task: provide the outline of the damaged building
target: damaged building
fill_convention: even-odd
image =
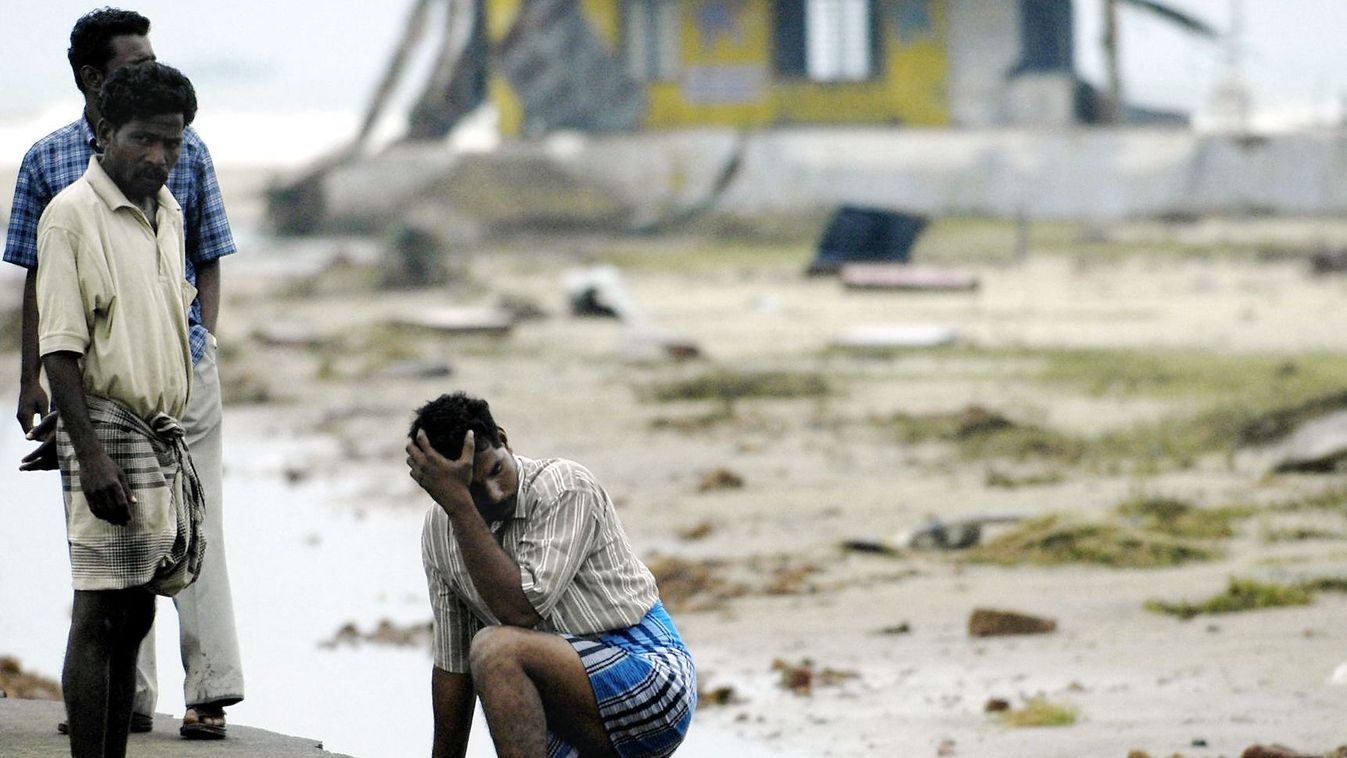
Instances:
[[[1089,89],[1081,85],[1074,71],[1073,7],[1069,0],[550,0],[477,0],[473,8],[474,32],[459,62],[475,85],[459,90],[474,101],[457,103],[458,114],[488,100],[499,112],[502,135],[534,137],[562,129],[604,133],[691,127],[755,128],[816,124],[876,124],[932,127],[1067,124],[1090,119],[1094,110]]]

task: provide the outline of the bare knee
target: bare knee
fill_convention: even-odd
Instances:
[[[508,669],[517,669],[521,667],[523,631],[507,626],[489,626],[480,630],[474,635],[469,648],[469,666],[475,682],[480,682],[493,673]]]

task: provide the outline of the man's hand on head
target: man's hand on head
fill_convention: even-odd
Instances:
[[[470,430],[466,432],[463,445],[458,458],[451,460],[440,454],[430,442],[424,430],[419,430],[415,439],[409,442],[406,447],[409,475],[439,504],[447,510],[461,507],[472,508],[473,503],[469,487],[472,481],[475,455],[475,444],[474,433]]]
[[[49,397],[38,381],[21,383],[16,416],[24,432],[29,433],[35,428],[34,417],[47,414],[50,408]]]

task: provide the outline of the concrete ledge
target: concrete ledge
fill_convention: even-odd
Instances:
[[[178,733],[180,719],[164,714],[156,714],[153,732],[143,734],[131,734],[128,746],[128,758],[352,758],[323,751],[320,740],[283,735],[230,723],[227,740],[208,742],[182,740]],[[64,708],[61,702],[0,698],[0,754],[7,758],[63,758],[70,755],[68,738],[57,733],[56,726],[64,717]]]

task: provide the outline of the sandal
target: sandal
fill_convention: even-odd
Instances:
[[[227,727],[223,707],[206,705],[187,707],[180,730],[180,734],[184,739],[195,740],[218,740],[225,739]]]

